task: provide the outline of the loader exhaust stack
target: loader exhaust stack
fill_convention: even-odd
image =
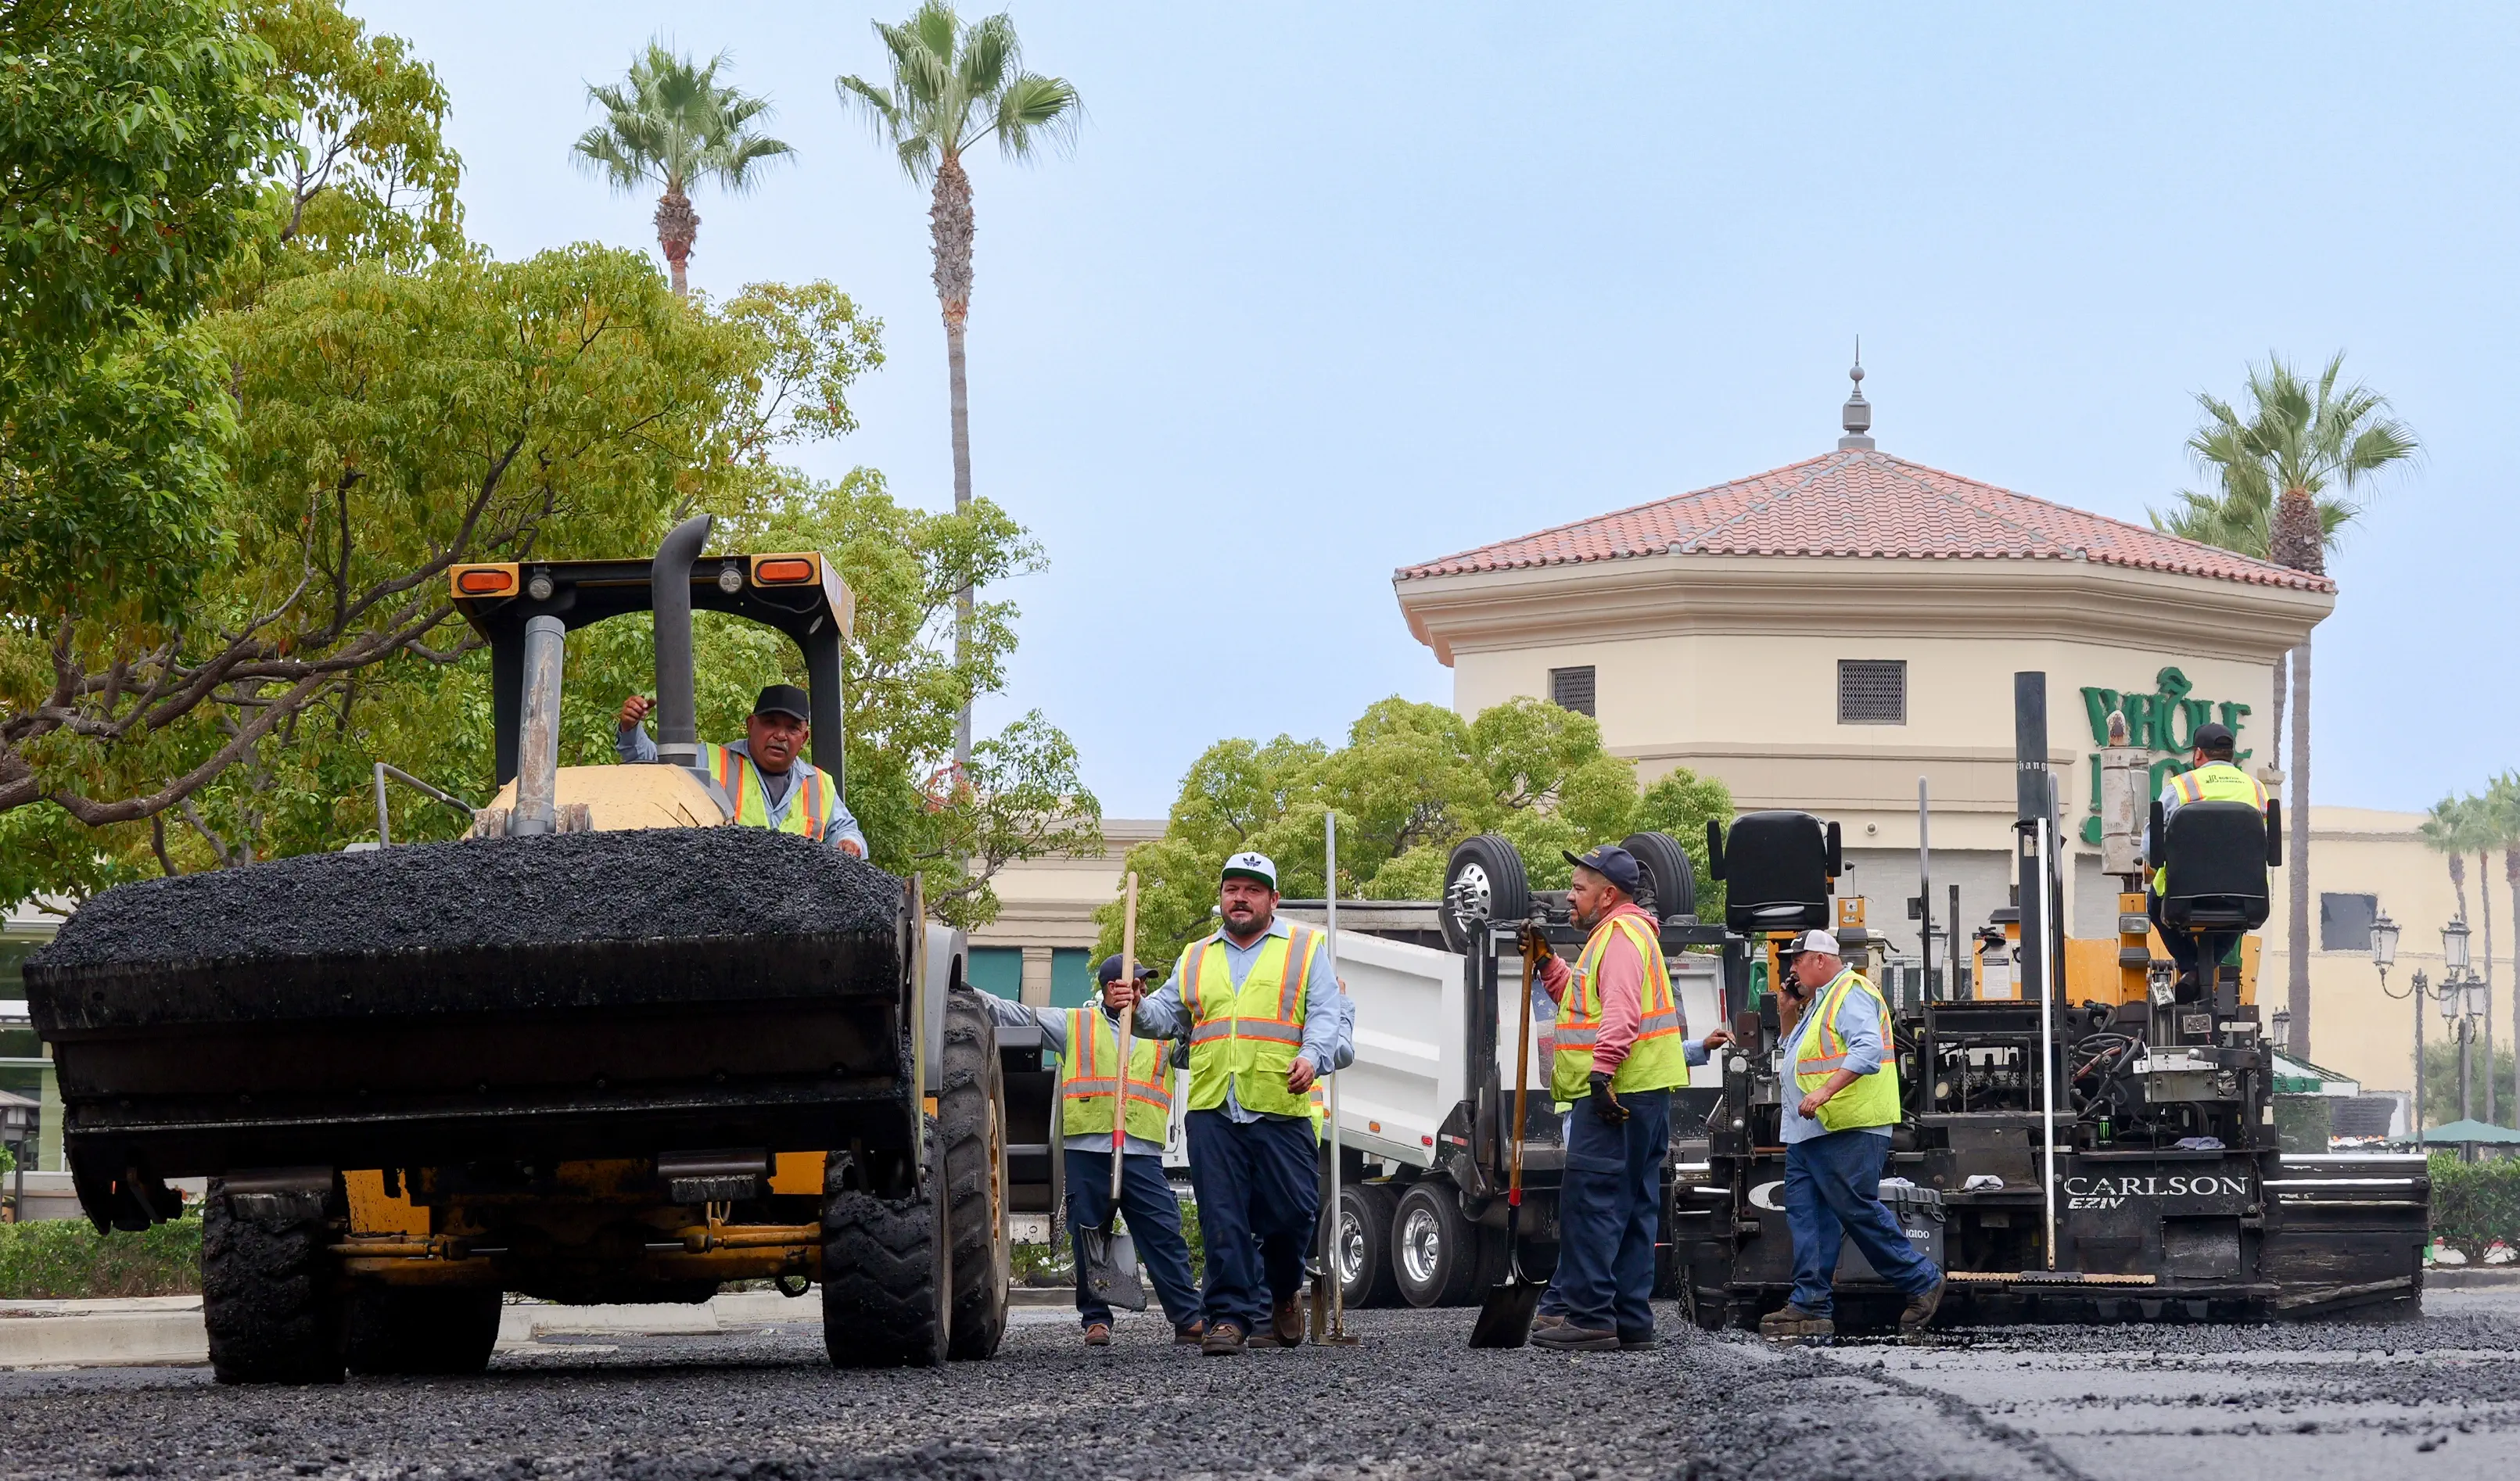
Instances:
[[[654,647],[656,744],[659,762],[696,769],[699,762],[693,646],[691,570],[703,549],[714,520],[702,513],[679,523],[664,539],[653,560],[651,576]]]
[[[516,834],[548,834],[558,830],[557,797],[562,687],[565,626],[557,616],[535,615],[525,625],[523,701],[516,803],[509,830]]]

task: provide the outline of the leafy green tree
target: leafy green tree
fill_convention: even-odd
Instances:
[[[792,154],[790,145],[754,131],[772,115],[771,104],[717,81],[717,70],[732,60],[725,52],[700,65],[653,40],[632,63],[623,83],[587,86],[588,99],[605,111],[607,120],[581,134],[572,156],[583,168],[603,175],[619,191],[658,187],[661,192],[654,218],[660,248],[670,268],[673,292],[687,293],[686,265],[700,223],[687,191],[706,183],[737,195],[750,188],[762,160]]]
[[[1066,79],[1023,70],[1019,41],[1009,17],[1001,13],[967,25],[945,0],[928,0],[901,24],[873,23],[890,64],[889,86],[879,86],[850,73],[834,79],[842,103],[854,105],[895,150],[897,160],[915,182],[930,186],[933,275],[947,338],[954,490],[958,509],[972,498],[965,337],[971,295],[974,219],[965,155],[994,137],[1004,158],[1030,161],[1040,144],[1071,142],[1083,110],[1077,92]],[[959,722],[955,759],[967,762],[970,754],[970,716],[966,709]]]
[[[2391,416],[2388,399],[2360,382],[2342,383],[2343,352],[2339,350],[2314,379],[2303,377],[2276,355],[2246,373],[2245,409],[2201,391],[2196,398],[2206,417],[2186,445],[2192,457],[2221,483],[2219,494],[2183,493],[2180,509],[2153,516],[2156,524],[2173,533],[2261,557],[2291,569],[2323,576],[2325,554],[2364,507],[2361,501],[2380,473],[2416,458],[2420,446],[2408,426]],[[2297,1045],[2311,1053],[2310,951],[2311,642],[2306,636],[2276,677],[2276,732],[2282,732],[2288,685],[2291,734],[2287,1002]]]

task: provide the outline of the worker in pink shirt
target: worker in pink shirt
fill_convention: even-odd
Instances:
[[[1556,957],[1540,931],[1526,926],[1523,944],[1539,964],[1538,978],[1556,1005],[1551,1088],[1555,1100],[1577,1103],[1566,1123],[1564,1167],[1559,1197],[1560,1249],[1543,1320],[1531,1340],[1556,1350],[1639,1349],[1655,1345],[1650,1306],[1662,1169],[1668,1153],[1672,1089],[1688,1082],[1688,1069],[1730,1039],[1721,1028],[1694,1042],[1686,1038],[1654,918],[1634,903],[1641,884],[1641,867],[1626,849],[1606,845],[1567,859],[1574,869],[1569,900],[1573,921],[1591,934],[1573,966]]]

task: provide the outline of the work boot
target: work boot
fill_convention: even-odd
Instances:
[[[1535,1331],[1564,1324],[1566,1319],[1559,1314],[1543,1313],[1535,1316],[1533,1325]]]
[[[1254,1348],[1269,1349],[1294,1348],[1303,1344],[1307,1310],[1303,1297],[1300,1293],[1275,1302],[1270,1324],[1249,1335],[1248,1345]]]
[[[1111,1337],[1110,1326],[1104,1323],[1094,1323],[1086,1325],[1083,1331],[1083,1338],[1085,1345],[1092,1347],[1109,1346]]]
[[[1945,1279],[1939,1278],[1931,1287],[1908,1300],[1899,1320],[1899,1328],[1903,1335],[1918,1335],[1928,1326],[1938,1308],[1947,1284]]]
[[[1194,1320],[1175,1329],[1174,1344],[1181,1346],[1197,1346],[1201,1344],[1205,1328],[1202,1321]]]
[[[1239,1355],[1245,1350],[1245,1335],[1236,1323],[1220,1321],[1207,1326],[1200,1345],[1202,1356]]]
[[[1834,1334],[1834,1321],[1828,1316],[1813,1314],[1795,1305],[1789,1304],[1762,1318],[1759,1328],[1761,1336],[1776,1341],[1809,1341],[1830,1339]]]
[[[1532,1345],[1552,1351],[1615,1351],[1622,1345],[1616,1329],[1590,1329],[1576,1326],[1569,1320],[1561,1319],[1557,1324],[1544,1329],[1535,1330],[1530,1339]]]
[[[1660,1345],[1660,1339],[1652,1328],[1641,1329],[1619,1328],[1618,1333],[1618,1348],[1623,1351],[1636,1351],[1652,1350]]]

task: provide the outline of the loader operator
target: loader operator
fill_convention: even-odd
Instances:
[[[1178,1200],[1161,1164],[1177,1080],[1176,1046],[1133,1031],[1127,1064],[1121,1066],[1116,1018],[1123,1002],[1134,1000],[1134,991],[1120,988],[1121,963],[1117,955],[1104,959],[1097,975],[1103,991],[1101,1005],[1066,1009],[1028,1007],[984,993],[980,1000],[995,1022],[1005,1026],[1039,1026],[1046,1047],[1060,1059],[1059,1099],[1067,1215],[1074,1249],[1083,1231],[1101,1229],[1108,1221],[1114,1100],[1124,1092],[1121,1210],[1179,1345],[1198,1345],[1203,1336],[1198,1294],[1192,1282]],[[1076,1301],[1086,1345],[1108,1346],[1113,1313],[1084,1279],[1076,1281]],[[1157,968],[1142,965],[1134,976],[1141,981],[1157,975]]]
[[[2167,779],[2158,797],[2164,827],[2184,804],[2201,801],[2235,801],[2249,803],[2263,815],[2269,799],[2265,786],[2234,764],[2235,734],[2223,724],[2208,722],[2195,729],[2190,771]],[[2206,957],[2220,965],[2239,942],[2239,932],[2206,932],[2202,951],[2198,939],[2187,931],[2171,929],[2164,921],[2161,897],[2166,884],[2162,838],[2147,836],[2146,859],[2155,865],[2147,883],[2147,914],[2179,968],[2178,995],[2182,1001],[2194,1001],[2204,995],[2198,964]]]
[[[1799,1100],[1789,1092],[1779,1113],[1787,1165],[1783,1192],[1796,1279],[1787,1305],[1762,1319],[1761,1333],[1778,1341],[1832,1337],[1834,1274],[1843,1242],[1850,1237],[1878,1275],[1909,1297],[1898,1323],[1903,1334],[1921,1332],[1938,1307],[1945,1281],[1937,1267],[1916,1251],[1879,1197],[1879,1185],[1901,1111],[1898,1072],[1887,1047],[1889,1011],[1873,985],[1843,962],[1833,933],[1807,930],[1789,945],[1790,965],[1778,1001],[1784,1058],[1791,1063]]]
[[[763,688],[747,720],[745,739],[724,746],[702,743],[701,771],[716,782],[736,810],[734,822],[832,842],[853,857],[867,857],[866,837],[830,776],[799,757],[811,735],[809,697],[802,688],[782,684]],[[624,699],[619,715],[615,751],[624,763],[653,763],[658,753],[643,723],[654,706],[652,698],[635,695]]]
[[[1655,1340],[1651,1307],[1662,1163],[1668,1152],[1671,1090],[1688,1081],[1688,1066],[1730,1040],[1721,1028],[1696,1042],[1687,1042],[1655,923],[1635,902],[1642,869],[1627,849],[1605,846],[1566,858],[1575,869],[1569,900],[1573,921],[1592,933],[1574,967],[1557,958],[1537,928],[1525,926],[1522,943],[1537,965],[1540,984],[1557,1004],[1551,1089],[1553,1100],[1577,1103],[1566,1121],[1559,1258],[1532,1342],[1567,1351],[1652,1347]]]
[[[1318,1075],[1345,1067],[1352,1057],[1352,1012],[1332,974],[1325,932],[1278,919],[1277,866],[1259,853],[1241,852],[1225,861],[1219,883],[1220,929],[1187,946],[1168,984],[1139,1004],[1138,1020],[1150,1035],[1189,1038],[1191,1081],[1186,1118],[1192,1179],[1206,1252],[1203,1355],[1239,1355],[1246,1346],[1294,1347],[1303,1340],[1302,1267],[1319,1216],[1317,1119],[1309,1093]]]

